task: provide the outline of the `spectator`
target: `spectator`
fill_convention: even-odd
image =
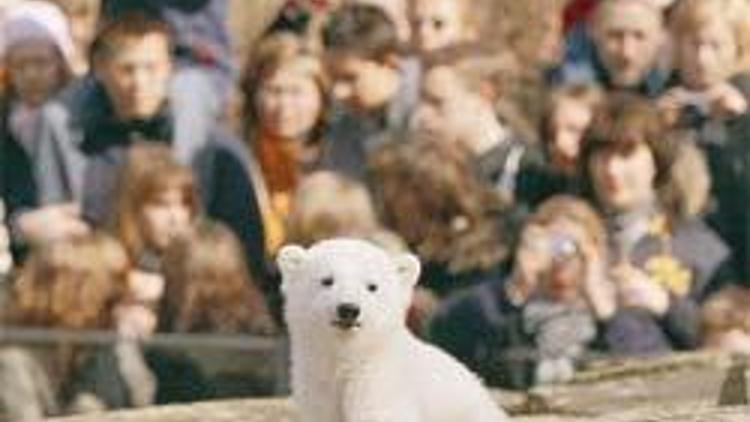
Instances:
[[[742,86],[729,80],[737,71],[741,62],[741,55],[747,46],[742,44],[742,35],[750,18],[747,4],[744,9],[728,8],[729,1],[719,0],[697,1],[685,0],[677,6],[672,16],[671,27],[676,53],[676,66],[679,79],[679,85],[667,91],[660,101],[662,107],[675,114],[689,113],[680,120],[695,128],[701,121],[695,119],[734,117],[747,113],[748,108],[746,94],[741,91]],[[692,124],[686,121],[692,117]],[[703,56],[709,54],[710,60]]]
[[[661,108],[676,122],[677,127],[690,131],[700,147],[707,155],[714,184],[712,194],[716,206],[706,218],[732,248],[737,267],[741,274],[740,280],[747,280],[746,275],[750,273],[750,261],[747,241],[750,228],[747,188],[747,130],[750,119],[748,112],[750,89],[746,55],[749,46],[747,33],[750,28],[750,9],[747,3],[721,0],[696,1],[686,0],[676,6],[671,26],[676,48],[679,84],[667,92],[660,101]]]
[[[437,64],[428,70],[422,82],[422,94],[412,117],[411,128],[417,137],[423,137],[437,142],[452,143],[467,151],[472,164],[481,180],[492,186],[502,198],[513,199],[517,174],[522,162],[527,159],[530,151],[529,145],[508,125],[500,117],[489,98],[480,91],[481,81],[471,81],[471,78],[459,69],[460,64],[450,65]]]
[[[43,158],[36,164],[41,183],[40,193],[44,204],[83,198],[86,218],[95,225],[100,225],[107,220],[112,207],[110,197],[116,183],[115,178],[126,149],[136,140],[161,142],[169,146],[174,156],[179,158],[181,148],[197,149],[192,164],[203,204],[208,215],[229,225],[242,241],[255,276],[263,281],[265,273],[265,256],[262,230],[253,187],[249,179],[249,162],[241,143],[214,124],[201,130],[191,132],[189,138],[181,138],[171,104],[167,99],[168,83],[173,71],[169,53],[170,40],[167,27],[163,23],[138,14],[128,14],[106,26],[99,35],[93,50],[93,63],[95,78],[85,80],[43,110],[40,126],[39,149]]]
[[[492,103],[477,90],[472,88],[468,82],[454,67],[443,65],[435,65],[427,71],[423,80],[421,96],[414,113],[410,126],[418,135],[441,142],[457,143],[474,157],[482,156],[498,146],[511,143],[512,132],[496,115]]]
[[[207,221],[200,221],[185,235],[178,237],[164,252],[164,271],[166,286],[159,312],[159,331],[196,332],[247,332],[259,334],[271,334],[275,329],[261,292],[250,278],[242,250],[235,236],[223,225]]]
[[[112,216],[112,229],[117,238],[123,243],[131,259],[139,269],[151,272],[161,273],[163,255],[171,242],[178,236],[187,232],[191,223],[200,213],[199,202],[193,175],[190,169],[177,163],[166,146],[149,144],[134,145],[129,151],[118,181],[115,201],[116,207]]]
[[[166,146],[153,144],[133,145],[128,152],[118,183],[111,231],[121,240],[134,266],[128,279],[128,294],[125,301],[118,309],[118,328],[124,337],[132,339],[149,338],[160,325],[165,329],[189,328],[188,322],[172,320],[174,297],[167,299],[167,294],[182,297],[184,306],[189,306],[188,298],[183,296],[178,285],[169,285],[175,278],[167,278],[166,255],[177,239],[188,234],[200,211],[193,174],[189,168],[177,162]],[[146,404],[162,404],[210,397],[209,385],[192,360],[180,351],[168,351],[137,346],[136,350],[142,358],[144,369],[150,371],[154,384],[149,400],[143,399]],[[96,385],[107,382],[101,378],[103,369],[112,358],[105,354],[96,357],[90,362],[84,383]],[[128,405],[116,390],[108,390],[106,399],[110,406],[124,407]],[[190,256],[191,262],[184,262],[185,266],[199,263],[198,257]],[[169,276],[180,270],[172,260]],[[188,278],[178,283],[189,283]],[[185,372],[176,375],[178,369]]]
[[[467,42],[474,41],[478,35],[479,23],[476,16],[477,12],[474,2],[462,0],[410,0],[413,41],[416,49],[422,54]]]
[[[666,37],[662,12],[658,4],[646,0],[605,0],[600,2],[592,18],[592,35],[596,51],[596,60],[594,64],[596,81],[600,83],[608,90],[628,91],[651,97],[659,96],[664,90],[669,77],[668,73],[659,68],[658,57],[663,50]]]
[[[90,63],[89,58],[90,49],[96,35],[97,26],[100,16],[101,0],[50,0],[59,6],[66,16],[70,26],[73,43],[75,48],[72,60],[72,69],[74,73],[79,76],[85,75],[89,70]]]
[[[614,290],[606,277],[607,243],[602,221],[594,210],[584,202],[572,197],[556,196],[543,203],[524,225],[511,269],[500,276],[456,295],[444,302],[430,324],[430,338],[478,372],[490,385],[511,388],[525,388],[536,383],[565,381],[571,376],[575,365],[583,358],[583,352],[594,346],[599,326],[616,312]]]
[[[152,18],[161,20],[167,23],[171,30],[172,46],[175,62],[179,69],[175,76],[176,80],[173,85],[173,95],[179,90],[189,88],[210,97],[202,99],[215,106],[214,116],[218,114],[219,108],[225,101],[234,82],[234,69],[230,39],[227,26],[228,18],[228,0],[102,0],[102,17],[105,22],[119,20],[122,16],[136,12],[144,13]],[[190,97],[193,102],[201,97]]]
[[[710,298],[704,305],[702,309],[702,343],[704,348],[726,352],[737,353],[746,353],[750,352],[750,304],[750,292],[745,288],[734,286],[725,289]]]
[[[69,329],[105,329],[113,326],[114,306],[124,298],[127,285],[128,259],[122,247],[115,241],[101,234],[95,234],[41,247],[33,253],[13,284],[9,307],[3,323],[27,327]],[[13,388],[3,388],[0,394],[0,408],[14,420],[35,420],[83,409],[81,404],[98,400],[99,391],[85,391],[74,388],[82,367],[81,361],[91,354],[83,349],[60,346],[46,351],[4,347],[0,352],[3,368],[13,368],[3,373],[3,384]],[[115,365],[108,368],[112,376],[126,378],[134,375]],[[144,380],[130,378],[131,382],[138,383]]]
[[[613,264],[612,275],[618,286],[622,309],[611,322],[607,338],[614,351],[625,353],[654,353],[677,349],[692,349],[698,346],[698,306],[709,292],[714,291],[727,277],[729,251],[720,239],[696,217],[701,202],[705,202],[708,184],[699,182],[707,179],[705,162],[690,155],[697,153],[694,147],[667,133],[652,104],[628,95],[612,97],[597,114],[585,139],[581,168],[591,186],[596,202],[605,214],[613,249]]]
[[[80,218],[80,207],[74,203],[59,204],[40,207],[40,197],[34,167],[41,164],[38,153],[37,124],[43,105],[69,81],[73,46],[65,17],[55,5],[39,1],[27,1],[7,8],[3,23],[3,60],[7,67],[9,82],[9,87],[1,103],[2,125],[0,132],[3,153],[0,157],[0,184],[3,198],[7,206],[7,220],[11,229],[14,253],[20,260],[28,245],[85,233],[87,228]]]
[[[303,175],[319,166],[324,145],[323,132],[325,124],[326,100],[329,82],[320,59],[305,49],[299,37],[284,33],[269,36],[258,46],[245,73],[243,88],[245,99],[244,119],[246,128],[246,137],[259,163],[268,197],[258,203],[267,204],[263,211],[267,250],[273,254],[285,240],[284,227],[289,212],[291,199]]]
[[[505,206],[490,189],[474,178],[469,165],[469,157],[459,145],[415,139],[409,142],[388,144],[374,155],[371,164],[373,184],[376,188],[376,202],[380,208],[385,225],[403,238],[409,247],[417,253],[423,263],[422,285],[443,298],[458,288],[476,284],[496,276],[507,256],[508,235],[505,218]]]
[[[227,106],[236,82],[236,78],[228,27],[228,0],[102,0],[102,21],[107,22],[119,20],[127,14],[141,13],[168,24],[171,38],[170,49],[175,67],[171,75],[169,87],[170,106],[176,139],[198,139],[212,136],[212,130],[217,120],[227,114]],[[186,141],[175,144],[175,153],[182,162],[190,162],[203,144]]]
[[[516,186],[516,198],[519,203],[535,206],[556,193],[581,194],[584,186],[579,177],[580,156],[584,135],[590,124],[592,117],[604,99],[604,94],[597,86],[589,84],[571,84],[561,86],[550,91],[542,120],[541,133],[544,160],[532,162],[520,169]]]
[[[336,100],[340,102],[340,109],[334,110],[329,128],[326,132],[326,148],[324,152],[324,162],[327,167],[359,179],[364,177],[367,158],[372,150],[383,143],[394,133],[405,129],[418,95],[415,88],[408,86],[401,67],[403,63],[399,54],[399,41],[395,25],[379,7],[365,5],[351,5],[342,8],[332,15],[331,22],[324,33],[327,66],[330,70],[333,81],[332,91]]]

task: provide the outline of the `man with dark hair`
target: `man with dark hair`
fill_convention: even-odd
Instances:
[[[136,141],[167,142],[178,158],[186,158],[194,168],[205,210],[209,216],[229,225],[243,242],[258,280],[263,278],[264,259],[263,234],[253,188],[249,179],[248,158],[241,143],[214,124],[212,119],[205,119],[206,127],[186,131],[174,117],[174,107],[168,99],[170,79],[173,74],[173,62],[169,51],[172,44],[168,25],[143,13],[130,13],[106,24],[93,46],[93,76],[70,88],[57,100],[45,107],[40,118],[38,174],[40,196],[43,204],[75,200],[82,202],[85,220],[97,227],[108,221],[112,204],[112,194],[125,150]],[[192,151],[189,157],[180,157],[180,151]]]
[[[324,162],[330,167],[356,178],[363,178],[365,163],[369,151],[381,144],[393,133],[405,130],[411,113],[416,104],[418,93],[417,84],[409,80],[399,49],[398,33],[394,24],[382,9],[368,5],[353,5],[343,7],[331,16],[330,24],[324,31],[324,44],[326,48],[326,62],[334,81],[333,94],[338,104],[326,137],[327,149],[324,154]]]

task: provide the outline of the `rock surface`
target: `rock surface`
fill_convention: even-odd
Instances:
[[[516,416],[513,421],[532,422],[750,422],[750,407],[717,407],[720,393],[726,389],[725,382],[730,368],[737,368],[739,363],[750,362],[750,357],[735,357],[707,354],[688,354],[640,361],[609,361],[594,365],[582,373],[570,384],[537,388],[524,393],[500,391],[496,393],[497,400],[503,407]],[[61,420],[72,422],[285,422],[295,421],[289,401],[284,399],[213,402],[73,417]]]

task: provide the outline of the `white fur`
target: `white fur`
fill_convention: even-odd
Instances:
[[[298,246],[286,246],[280,252],[278,261],[283,277],[282,289],[286,300],[285,315],[291,339],[293,397],[302,422],[498,422],[508,420],[477,378],[448,354],[419,340],[407,330],[404,320],[420,270],[418,259],[410,255],[390,256],[384,251],[364,241],[336,239],[319,243],[307,250]],[[332,324],[337,320],[336,309],[342,302],[360,306],[359,327],[346,330]],[[326,287],[320,282],[326,278],[333,278],[333,285]],[[367,289],[370,284],[378,286],[376,292]]]

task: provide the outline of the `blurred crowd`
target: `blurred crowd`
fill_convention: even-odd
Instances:
[[[282,306],[274,255],[284,243],[307,245],[335,236],[365,238],[389,250],[415,252],[424,268],[407,323],[417,334],[459,358],[492,386],[523,389],[534,385],[569,381],[586,362],[603,357],[640,357],[702,348],[750,354],[750,0],[289,0],[279,5],[251,49],[237,58],[228,30],[228,0],[7,0],[0,3],[0,194],[0,324],[9,327],[75,330],[111,330],[119,340],[94,350],[61,345],[42,349],[0,344],[0,412],[13,420],[36,420],[45,416],[210,398],[196,366],[184,357],[152,352],[141,343],[156,333],[210,333],[283,336]]]

